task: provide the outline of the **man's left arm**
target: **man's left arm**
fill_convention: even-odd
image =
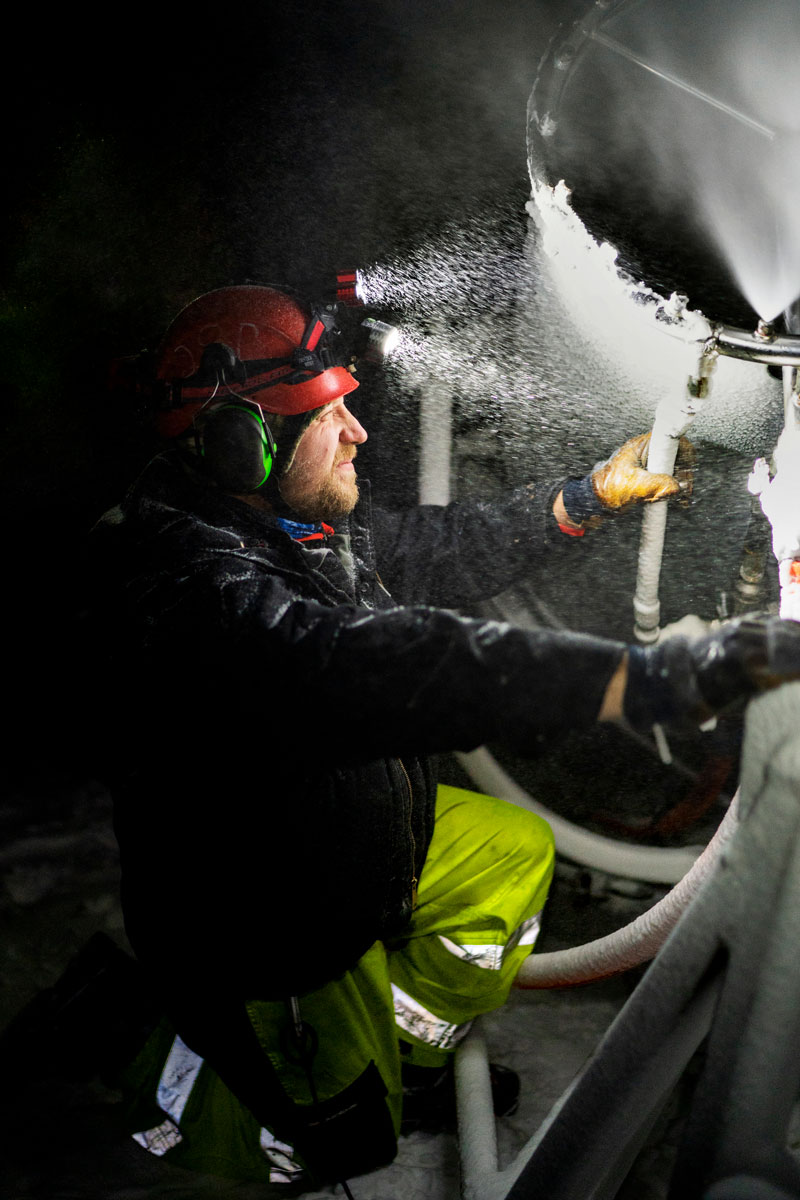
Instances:
[[[378,567],[382,580],[395,600],[405,604],[427,604],[450,609],[497,594],[529,572],[548,551],[552,538],[563,539],[553,521],[552,506],[561,483],[541,488],[528,484],[492,501],[474,500],[453,502],[447,505],[421,505],[405,511],[374,510],[374,529]]]
[[[583,478],[562,480],[542,487],[530,483],[495,501],[456,502],[446,506],[421,506],[400,514],[375,510],[375,529],[381,577],[396,600],[454,607],[495,595],[531,572],[542,559],[560,547],[563,554],[606,515],[640,502],[651,502],[678,494],[684,487],[677,477],[648,472],[645,465],[650,434],[632,439]],[[684,456],[691,449],[686,442]]]

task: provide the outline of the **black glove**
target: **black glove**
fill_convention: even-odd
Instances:
[[[673,723],[687,720],[698,724],[736,703],[789,680],[800,679],[800,622],[771,618],[744,617],[727,623],[714,633],[694,641],[676,637],[652,647],[630,647],[628,673],[623,707],[626,720],[633,728],[644,729],[656,723]]]

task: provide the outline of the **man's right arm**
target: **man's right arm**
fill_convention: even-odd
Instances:
[[[237,580],[227,568],[224,589],[213,587],[205,594],[219,596],[218,633],[204,641],[200,681],[218,695],[233,695],[248,712],[259,711],[268,681],[270,731],[274,737],[296,740],[298,721],[307,729],[347,728],[348,738],[337,738],[337,754],[342,760],[401,754],[469,750],[487,742],[502,742],[518,753],[534,757],[574,731],[602,719],[623,719],[639,729],[657,723],[702,722],[711,714],[785,679],[800,677],[800,624],[781,620],[733,623],[695,643],[677,637],[659,646],[643,648],[581,634],[521,629],[498,622],[463,618],[447,610],[414,607],[372,611],[348,605],[333,608],[295,596],[278,575]],[[163,641],[164,650],[191,663],[197,660],[196,623],[176,608],[174,632]]]
[[[651,647],[629,647],[608,683],[597,720],[625,720],[635,728],[644,729],[658,723],[692,722],[698,725],[732,705],[788,681],[800,678],[800,623],[776,618],[756,618],[745,617],[725,623],[713,633],[694,639],[675,637]]]

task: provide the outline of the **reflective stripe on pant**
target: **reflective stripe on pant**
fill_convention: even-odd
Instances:
[[[262,1138],[266,1132],[249,1109],[236,1098],[212,1069],[179,1039],[169,1021],[164,1019],[119,1081],[128,1110],[126,1121],[136,1141],[147,1150],[175,1165],[197,1172],[260,1183],[289,1181],[292,1169],[271,1158]]]
[[[503,1005],[520,964],[532,948],[553,870],[553,839],[548,825],[533,813],[492,798],[455,788],[441,787],[437,795],[436,827],[420,882],[417,907],[405,938],[386,947],[377,942],[349,973],[300,999],[300,1016],[315,1032],[317,1044],[312,1066],[316,1099],[325,1102],[351,1086],[374,1061],[388,1091],[385,1102],[395,1129],[399,1130],[402,1099],[397,1035],[403,1040],[404,1061],[433,1066],[445,1061],[475,1016]],[[140,1143],[183,1166],[238,1178],[289,1179],[291,1148],[270,1146],[270,1134],[210,1068],[178,1042],[165,1022],[127,1073],[126,1089],[138,1102],[132,1107],[131,1128]],[[288,1095],[302,1108],[313,1104],[308,1080],[286,1037],[292,1031],[285,1004],[257,1001],[246,1006],[252,1027]]]
[[[292,1175],[304,1164],[286,1138],[274,1136],[267,1113],[258,1108],[259,1119],[220,1078],[219,1074],[176,1035],[173,1026],[165,1019],[120,1082],[129,1104],[128,1126],[138,1143],[155,1154],[167,1154],[176,1165],[234,1178],[267,1179],[272,1183],[293,1182]],[[385,1086],[367,1102],[367,1112],[386,1111],[389,1138],[399,1127],[402,1100],[400,1070],[386,952],[382,944],[377,942],[344,977],[300,998],[298,1015],[313,1031],[316,1044],[311,1066],[316,1101],[325,1103],[353,1086],[373,1061]],[[245,1006],[256,1038],[253,1049],[263,1048],[287,1095],[303,1111],[310,1112],[313,1100],[310,1082],[292,1042],[293,1024],[287,1004],[257,1001]],[[236,1047],[241,1042],[231,1038],[230,1078],[247,1076],[247,1066]],[[223,1038],[210,1039],[217,1055],[226,1048]],[[368,1140],[374,1144],[378,1119],[375,1115]]]
[[[521,964],[535,942],[553,871],[554,851],[552,832],[546,822],[536,814],[497,799],[457,788],[440,786],[437,795],[435,830],[422,876],[410,932],[399,947],[389,946],[389,964],[398,1030],[408,1052],[405,1060],[420,1065],[440,1065],[468,1031],[472,1018],[502,1006]]]

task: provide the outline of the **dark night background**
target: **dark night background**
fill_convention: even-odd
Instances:
[[[549,26],[541,4],[448,2],[414,8],[397,0],[329,5],[302,0],[292,5],[150,6],[81,23],[62,9],[42,20],[32,11],[23,17],[29,28],[18,41],[29,57],[28,84],[8,97],[6,131],[6,231],[3,267],[7,452],[15,468],[4,480],[35,500],[50,494],[60,511],[74,484],[94,483],[101,501],[117,492],[131,449],[115,437],[127,415],[109,405],[104,386],[110,360],[152,345],[180,306],[207,288],[248,278],[289,282],[314,294],[330,286],[335,270],[394,253],[458,214],[502,206],[520,213],[528,193],[524,137],[525,103]]]
[[[96,753],[87,714],[96,699],[73,630],[82,605],[81,545],[87,529],[121,494],[151,451],[150,431],[129,394],[108,387],[114,360],[153,348],[176,311],[204,290],[248,279],[290,285],[317,297],[331,289],[337,269],[403,258],[456,222],[493,230],[509,243],[523,242],[527,223],[526,105],[539,61],[559,21],[589,6],[576,0],[474,0],[253,3],[142,6],[89,11],[23,9],[5,51],[14,72],[6,75],[2,261],[0,265],[3,396],[0,489],[4,512],[5,574],[2,616],[6,643],[6,746],[0,777],[0,863],[14,883],[0,913],[7,935],[0,970],[2,1021],[60,970],[67,953],[113,913],[105,894],[116,881],[114,848],[105,842],[107,796],[86,786]],[[362,454],[365,469],[390,498],[412,501],[417,454],[414,397],[393,409],[376,377],[362,415],[373,437]],[[19,838],[50,836],[52,830],[64,859],[26,876]],[[89,828],[73,853],[64,839]],[[699,572],[709,574],[701,546]]]
[[[102,706],[76,628],[86,603],[81,553],[85,535],[97,517],[117,500],[152,452],[151,430],[130,393],[108,385],[114,361],[154,348],[173,315],[204,290],[249,279],[291,285],[315,297],[331,292],[337,270],[357,265],[419,263],[416,249],[434,246],[438,270],[454,263],[440,317],[485,311],[502,339],[504,298],[480,291],[504,254],[517,270],[529,222],[525,110],[539,62],[558,24],[586,11],[583,0],[449,0],[413,6],[399,0],[300,1],[290,5],[251,3],[142,6],[93,16],[25,9],[15,44],[24,79],[7,87],[2,292],[3,433],[0,485],[4,509],[6,568],[3,616],[8,645],[6,744],[0,779],[8,801],[0,845],[29,823],[52,814],[70,827],[69,791],[94,775],[99,751],[91,714]],[[712,605],[714,589],[736,565],[742,530],[728,518],[728,494],[735,494],[746,526],[748,501],[724,454],[706,475],[707,503],[674,515],[669,549],[683,556],[665,571],[666,585],[678,588],[672,620],[696,600],[682,590],[699,581]],[[382,497],[406,504],[416,499],[418,394],[400,394],[372,371],[357,395],[371,436],[360,461]],[[605,531],[585,552],[585,582],[565,589],[551,568],[546,599],[579,627],[603,633],[629,609],[639,523],[627,521]],[[523,482],[571,452],[580,471],[593,461],[597,431],[568,390],[535,411],[537,463],[500,454],[487,463],[499,480],[510,461],[510,482]],[[567,360],[554,376],[558,387],[586,387]],[[729,540],[724,563],[709,572],[707,546],[721,561],[723,535]],[[620,439],[636,433],[620,404]],[[505,433],[489,426],[480,433],[480,446]],[[168,715],[167,707],[152,714],[156,730]],[[634,230],[652,225],[633,213]],[[597,748],[586,751],[593,776]]]
[[[67,609],[77,567],[76,539],[117,498],[149,453],[149,434],[129,396],[108,390],[112,362],[154,346],[174,313],[203,290],[248,279],[289,284],[316,296],[331,288],[337,270],[399,253],[460,214],[508,218],[522,229],[528,186],[525,151],[525,105],[538,59],[554,26],[549,4],[447,2],[413,7],[399,0],[328,4],[301,0],[288,6],[268,3],[143,6],[82,16],[61,7],[44,17],[33,8],[23,12],[15,46],[26,72],[6,98],[2,322],[4,401],[1,485],[6,518],[8,628],[23,660],[22,693],[34,687],[33,709],[20,731],[24,742],[36,724],[30,753],[40,769],[49,756],[41,730],[64,682],[46,649]],[[27,769],[17,741],[16,761]]]

